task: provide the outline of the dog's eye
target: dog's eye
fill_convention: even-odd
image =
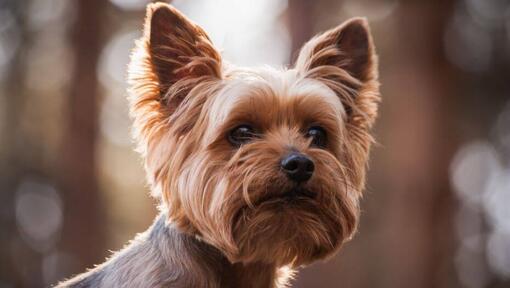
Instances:
[[[256,135],[253,128],[251,126],[247,125],[240,125],[230,131],[228,135],[228,139],[231,144],[237,147],[238,147],[247,142],[248,142],[253,139]]]
[[[306,136],[312,138],[312,145],[318,147],[322,148],[326,147],[327,141],[327,136],[326,131],[321,127],[316,126],[309,128],[309,129],[306,134]]]

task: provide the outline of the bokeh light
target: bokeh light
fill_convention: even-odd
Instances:
[[[460,244],[457,251],[456,262],[458,275],[465,287],[485,287],[489,282],[488,270],[502,278],[510,278],[510,272],[510,165],[508,158],[503,157],[505,144],[501,145],[499,151],[490,141],[474,141],[461,147],[452,161],[451,174],[452,183],[461,203],[456,217],[457,235]],[[496,138],[498,143],[505,143],[505,139],[510,136],[510,130],[502,122],[508,115],[507,107],[500,114],[493,129],[497,131]],[[486,260],[489,267],[484,266]],[[488,225],[488,229],[483,228]]]
[[[111,3],[120,8],[126,10],[139,10],[144,9],[147,4],[147,0],[110,0]]]
[[[15,53],[17,48],[20,43],[19,35],[19,31],[17,29],[17,25],[16,20],[10,11],[0,8],[0,81],[6,76],[7,70],[9,67],[8,65]]]
[[[45,252],[53,248],[56,243],[61,227],[63,219],[62,220],[63,209],[61,200],[54,187],[47,184],[28,179],[25,182],[21,183],[16,194],[16,202],[15,207],[17,224],[24,239],[32,248],[40,252]]]
[[[348,1],[343,1],[343,5],[342,8],[346,11],[349,16],[354,17],[362,15],[367,18],[371,21],[380,21],[385,19],[391,15],[398,7],[399,3],[399,0],[385,0],[381,1],[367,0],[350,0]]]
[[[171,3],[179,9],[207,31],[216,47],[222,51],[222,55],[229,61],[237,65],[255,66],[264,64],[280,66],[289,62],[290,40],[287,29],[282,20],[282,14],[288,5],[286,0],[268,0],[250,1],[222,0],[218,1],[204,0],[189,1],[185,0],[178,0]]]

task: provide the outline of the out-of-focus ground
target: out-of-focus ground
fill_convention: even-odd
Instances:
[[[332,27],[353,16],[365,16],[369,19],[379,55],[383,100],[375,133],[379,144],[373,150],[368,187],[362,205],[362,220],[357,236],[332,260],[301,269],[293,287],[387,287],[396,288],[467,287],[510,287],[510,2],[505,0],[435,0],[423,1],[401,0],[266,0],[250,1],[228,0],[179,0],[172,3],[208,31],[214,43],[221,48],[226,59],[241,65],[289,65],[301,45],[315,33]],[[140,0],[2,0],[0,4],[0,287],[43,287],[100,262],[108,255],[149,225],[156,212],[154,200],[149,197],[140,158],[133,150],[127,109],[125,71],[133,40],[140,36],[146,1]]]

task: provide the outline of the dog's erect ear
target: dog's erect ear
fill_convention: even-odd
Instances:
[[[303,77],[319,80],[328,86],[338,95],[344,106],[350,122],[360,127],[371,127],[377,113],[377,103],[379,99],[379,87],[377,65],[377,58],[367,20],[363,18],[353,18],[334,28],[315,37],[304,45],[298,57],[295,68]]]
[[[164,98],[171,87],[176,83],[187,83],[191,86],[196,85],[200,79],[221,79],[221,56],[213,46],[209,38],[202,28],[192,22],[170,5],[163,3],[148,4],[143,37],[138,41],[137,46],[133,53],[129,69],[129,79],[135,91],[142,87],[144,95],[137,96],[148,97],[147,92],[157,93],[152,97]],[[172,95],[173,99],[167,99],[168,106],[176,106],[184,95]],[[169,107],[172,111],[177,107]],[[181,84],[179,89],[183,89]]]
[[[221,77],[221,58],[204,31],[171,6],[163,3],[148,4],[143,36],[136,41],[136,46],[132,53],[128,69],[129,97],[131,115],[134,120],[134,136],[138,139],[140,151],[145,151],[149,141],[157,141],[159,135],[165,135],[168,131],[169,120],[171,116],[180,117],[174,113],[182,107],[197,106],[202,103],[206,93],[192,93],[194,89],[202,88],[220,82]],[[193,109],[193,113],[188,113],[188,122],[192,123],[199,113],[200,109]],[[190,120],[191,116],[196,117]]]
[[[173,84],[178,81],[188,78],[194,78],[205,76],[220,77],[220,54],[214,49],[210,40],[206,34],[200,27],[193,23],[173,7],[162,3],[149,5],[147,12],[147,22],[145,28],[145,37],[149,37],[149,49],[154,70],[159,79],[160,90],[165,91]]]
[[[362,82],[368,81],[377,77],[377,66],[375,53],[367,21],[365,18],[353,18],[334,28],[315,37],[304,45],[300,53],[296,64],[296,68],[301,71],[305,72],[321,66],[333,66],[341,68],[347,72],[353,77]]]

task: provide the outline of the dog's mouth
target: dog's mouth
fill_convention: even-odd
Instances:
[[[310,190],[303,187],[295,187],[283,193],[273,193],[269,194],[262,198],[257,201],[257,204],[260,204],[268,202],[275,202],[290,203],[298,201],[308,200],[312,200],[316,198],[316,193]]]
[[[281,198],[290,200],[298,198],[302,198],[315,199],[316,195],[316,193],[308,189],[298,187],[288,191],[281,196]]]

